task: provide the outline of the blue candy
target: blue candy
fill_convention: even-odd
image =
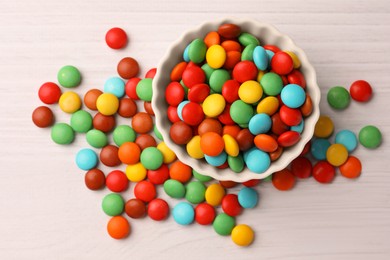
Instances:
[[[121,78],[117,77],[112,77],[107,80],[104,85],[104,92],[113,94],[114,95],[119,98],[123,97],[125,93],[125,84],[123,80]]]
[[[347,148],[348,152],[351,152],[356,149],[357,145],[358,145],[358,141],[356,136],[352,131],[348,130],[342,130],[338,132],[335,137],[335,143],[341,144],[345,146]]]
[[[274,55],[274,52],[270,50],[266,50],[266,51],[268,58],[268,66],[270,66],[271,61]]]
[[[290,130],[293,131],[300,133],[302,133],[304,128],[304,120],[302,120],[299,124],[295,126],[291,126]]]
[[[284,104],[288,107],[293,108],[297,108],[303,105],[306,99],[306,94],[303,88],[296,84],[288,84],[282,89],[281,94],[281,99]]]
[[[256,148],[251,148],[251,149],[244,153],[244,160],[249,170],[255,173],[262,173],[266,171],[269,167],[271,162],[268,153],[262,151]]]
[[[319,138],[321,139],[314,139],[316,140],[312,141],[311,148],[311,153],[314,158],[318,160],[325,160],[326,158],[326,153],[328,149],[331,144],[330,143],[327,139],[323,139]]]
[[[184,106],[190,102],[191,101],[186,100],[184,101],[183,101],[178,105],[177,110],[178,117],[183,121],[182,112]]]
[[[259,70],[266,70],[269,64],[268,57],[266,50],[261,46],[256,46],[253,52],[253,60],[255,64]]]
[[[253,208],[257,205],[258,201],[258,195],[257,191],[252,188],[248,187],[243,187],[238,193],[238,201],[240,205],[244,208]]]
[[[258,114],[257,114],[250,119],[248,126],[249,129],[252,134],[257,135],[259,134],[268,132],[271,129],[272,125],[272,121],[271,117],[268,114],[262,113]]]
[[[183,53],[183,57],[184,61],[188,62],[190,61],[189,54],[189,49],[190,43],[185,49]]]
[[[176,222],[181,225],[188,225],[192,223],[194,219],[195,213],[193,208],[191,204],[187,202],[181,202],[176,205],[175,206],[172,212],[173,217]]]
[[[85,148],[86,149],[81,149],[76,155],[76,163],[79,168],[83,170],[89,170],[96,167],[96,166],[98,162],[98,157],[96,153],[91,149]]]
[[[220,166],[225,163],[225,162],[227,159],[227,155],[223,150],[219,155],[215,156],[211,156],[205,155],[205,159],[207,163],[213,166],[217,166],[216,167]]]

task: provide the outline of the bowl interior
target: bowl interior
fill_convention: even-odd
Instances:
[[[198,27],[188,31],[181,36],[178,40],[173,43],[159,63],[156,75],[153,82],[153,96],[152,103],[155,113],[156,125],[163,137],[165,142],[176,154],[178,158],[184,163],[190,166],[199,173],[212,177],[218,180],[230,180],[238,182],[244,182],[251,179],[261,179],[265,178],[271,174],[284,168],[301,153],[305,145],[312,137],[314,131],[314,127],[319,117],[319,111],[320,91],[316,81],[316,76],[314,68],[309,62],[304,52],[298,47],[294,43],[288,36],[283,34],[278,31],[271,25],[252,20],[231,19],[207,22]],[[301,62],[300,70],[306,78],[306,92],[311,96],[313,103],[313,111],[311,115],[305,118],[304,125],[304,129],[301,135],[301,140],[291,148],[285,149],[280,158],[272,163],[268,169],[263,173],[259,174],[251,172],[249,169],[245,168],[241,173],[237,173],[229,169],[219,169],[206,163],[204,160],[199,160],[191,158],[187,153],[185,147],[175,144],[171,139],[169,135],[169,130],[172,124],[167,117],[167,111],[168,105],[165,100],[165,91],[166,87],[170,82],[170,74],[172,69],[175,65],[183,60],[182,55],[184,50],[189,43],[196,38],[203,38],[208,32],[217,30],[220,25],[226,23],[233,23],[239,25],[242,31],[250,33],[256,36],[259,40],[261,45],[270,44],[278,46],[280,49],[292,51],[298,56]]]

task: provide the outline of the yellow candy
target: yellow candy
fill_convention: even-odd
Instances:
[[[320,116],[315,126],[314,135],[315,137],[322,138],[326,138],[330,136],[333,133],[334,127],[332,120],[327,116]]]
[[[147,172],[146,168],[145,168],[140,162],[132,165],[128,165],[126,168],[125,172],[128,179],[133,182],[138,182],[143,180],[146,178]]]
[[[187,152],[189,155],[191,157],[195,159],[200,159],[204,157],[204,154],[201,149],[200,143],[200,139],[201,139],[199,135],[196,135],[187,143],[186,148]]]
[[[113,94],[109,93],[102,93],[98,98],[96,102],[96,106],[99,112],[102,114],[107,116],[112,115],[116,113],[119,107],[119,101],[117,97]]]
[[[257,113],[264,113],[270,115],[268,116],[272,116],[275,112],[276,113],[279,107],[279,101],[276,97],[272,96],[269,96],[261,100],[257,106]]]
[[[172,163],[175,159],[176,161],[176,156],[174,152],[164,143],[166,142],[162,142],[157,145],[157,149],[162,153],[163,157],[163,162],[166,164]]]
[[[257,81],[260,82],[261,79],[265,73],[265,71],[261,71],[261,69],[258,73],[257,77]]]
[[[247,246],[251,244],[253,242],[254,238],[254,233],[252,229],[247,225],[243,224],[239,224],[234,227],[231,234],[232,241],[236,244],[240,246]]]
[[[246,81],[240,85],[238,92],[240,99],[246,103],[251,104],[255,103],[260,100],[263,94],[263,90],[261,86],[258,82],[253,80],[248,80],[250,81]]]
[[[348,151],[344,145],[340,144],[332,144],[327,150],[326,155],[327,161],[332,165],[337,167],[345,163],[348,158]]]
[[[72,91],[67,91],[69,92],[64,92],[60,97],[59,101],[59,105],[61,110],[67,113],[73,113],[77,111],[81,108],[81,100],[78,94]]]
[[[296,69],[300,67],[301,65],[301,63],[298,57],[294,52],[290,51],[283,51],[286,53],[292,58],[293,62],[293,68]]]
[[[224,97],[220,94],[211,94],[205,99],[202,106],[204,114],[209,117],[216,117],[222,113],[225,107],[226,103]]]
[[[213,45],[207,50],[206,55],[206,60],[208,64],[211,68],[216,69],[221,68],[224,64],[226,60],[226,52],[224,48],[222,46],[218,45]]]
[[[205,194],[205,198],[206,202],[212,206],[217,206],[221,204],[222,200],[225,195],[225,190],[222,185],[221,185],[218,183],[213,183],[215,184],[211,184],[206,190]]]
[[[236,140],[231,136],[227,134],[226,134],[222,136],[224,137],[223,138],[225,146],[225,150],[227,154],[234,157],[238,156],[239,152],[239,146]]]

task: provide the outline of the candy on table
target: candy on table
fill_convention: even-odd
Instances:
[[[126,238],[129,234],[131,230],[131,228],[130,224],[127,220],[127,219],[121,216],[115,216],[111,218],[107,224],[107,231],[110,236],[115,239],[121,239]]]
[[[327,100],[330,106],[335,109],[342,110],[340,109],[345,109],[350,103],[350,95],[348,91],[348,90],[343,87],[339,86],[335,86],[337,87],[332,87],[328,92],[327,96]]]
[[[120,49],[126,46],[128,40],[126,32],[122,29],[117,27],[114,27],[107,31],[105,38],[107,44],[110,48],[115,49]]]
[[[362,80],[357,80],[351,84],[349,91],[352,98],[353,99],[356,101],[361,102],[366,102],[370,100],[372,96],[372,88],[370,84],[366,81]]]

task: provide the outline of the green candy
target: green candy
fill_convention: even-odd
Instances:
[[[136,134],[135,132],[130,126],[126,125],[118,125],[113,132],[113,139],[116,145],[119,146],[126,142],[134,142],[136,138]]]
[[[188,52],[189,58],[192,62],[196,63],[200,63],[204,61],[206,55],[207,47],[203,40],[204,39],[197,38],[190,43]]]
[[[161,133],[157,128],[155,124],[154,126],[154,130],[153,128],[154,133],[159,140],[163,141],[163,137]]]
[[[109,216],[117,216],[123,213],[125,203],[121,195],[114,193],[110,193],[105,196],[102,201],[102,208],[106,215],[107,214]]]
[[[137,83],[136,90],[137,95],[141,100],[149,102],[151,101],[153,93],[152,86],[152,79],[150,78],[145,78],[141,80]]]
[[[182,79],[180,82],[180,83],[182,86],[185,92],[185,98],[187,99],[188,94],[189,90],[189,89],[184,83]]]
[[[335,86],[337,87],[333,87],[328,91],[327,96],[327,100],[330,106],[335,109],[342,110],[340,109],[345,109],[350,103],[350,95],[348,91],[348,90],[343,87],[339,86]]]
[[[225,236],[230,235],[235,225],[235,219],[232,217],[224,213],[221,213],[217,215],[213,222],[213,227],[216,233],[222,236]]]
[[[62,67],[59,71],[57,75],[57,78],[60,85],[66,88],[71,88],[75,87],[79,85],[81,81],[81,75],[79,71],[76,67],[69,65]]]
[[[169,196],[173,198],[184,198],[186,191],[185,187],[182,183],[178,181],[173,179],[168,179],[170,180],[165,181],[163,186],[165,193]]]
[[[69,125],[65,123],[58,123],[54,125],[51,130],[51,137],[54,142],[58,144],[69,144],[73,142],[75,136],[73,128]]]
[[[241,154],[239,154],[239,155],[235,157],[228,155],[227,162],[228,160],[228,164],[230,168],[230,169],[237,173],[239,173],[244,169],[245,163],[244,165],[244,160]]]
[[[70,124],[74,131],[80,133],[85,133],[89,131],[92,127],[92,119],[93,121],[91,114],[84,110],[80,110],[72,114]]]
[[[231,78],[229,73],[227,70],[223,69],[216,69],[211,75],[209,81],[210,88],[217,93],[221,93],[222,91],[222,87],[225,82]]]
[[[230,108],[230,115],[233,121],[238,124],[244,124],[242,125],[248,124],[254,113],[254,109],[251,105],[247,104],[241,100],[237,100],[232,103],[232,104]]]
[[[271,173],[270,175],[263,179],[263,181],[268,182],[272,181],[272,176],[273,176]]]
[[[241,57],[241,61],[247,60],[249,61],[253,61],[253,55],[254,49],[255,49],[257,45],[253,44],[249,44],[249,45],[245,47],[242,53]]]
[[[359,131],[359,141],[364,147],[374,149],[372,148],[377,148],[381,143],[382,139],[382,135],[379,129],[376,127],[372,125],[368,125],[364,127]]]
[[[212,68],[206,63],[200,67],[202,68],[202,69],[205,73],[207,81],[209,81],[212,74],[212,73],[216,70]]]
[[[239,41],[242,45],[247,46],[251,44],[256,45],[256,46],[260,44],[259,40],[256,37],[249,33],[245,33],[245,31],[243,34],[242,32],[238,38]]]
[[[140,160],[142,164],[146,169],[151,170],[155,170],[159,168],[163,163],[163,155],[160,150],[159,150],[155,147],[147,147],[149,148],[145,148],[141,153]]]
[[[97,148],[101,148],[107,145],[108,143],[108,139],[105,133],[101,131],[96,129],[91,129],[93,130],[88,131],[86,135],[86,137],[87,143],[93,147]]]
[[[195,179],[196,179],[201,182],[207,182],[213,179],[212,178],[212,177],[204,175],[199,173],[193,169],[192,172],[193,175]]]
[[[274,96],[279,95],[283,87],[283,82],[281,77],[275,73],[271,72],[264,74],[260,81],[260,83],[263,88],[264,93],[270,96]]]
[[[186,200],[194,204],[197,204],[203,202],[205,199],[205,193],[206,189],[205,185],[201,182],[197,181],[193,181],[189,183],[188,183],[186,187],[186,194],[185,196]]]

